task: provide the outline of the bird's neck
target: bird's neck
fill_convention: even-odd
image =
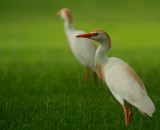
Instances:
[[[72,22],[67,20],[66,20],[64,24],[65,29],[66,33],[70,33],[70,32],[74,31],[74,27]]]
[[[103,65],[106,60],[107,56],[106,56],[110,48],[109,47],[108,41],[109,42],[108,40],[103,40],[105,41],[101,41],[101,43],[97,49],[95,57],[96,64],[97,62],[102,65],[102,63]]]

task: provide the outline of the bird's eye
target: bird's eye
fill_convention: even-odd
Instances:
[[[100,33],[94,33],[94,36],[96,36]]]

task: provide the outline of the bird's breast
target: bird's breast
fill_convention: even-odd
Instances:
[[[104,74],[102,68],[102,67],[97,61],[96,64],[96,70],[100,79],[105,82],[105,79]]]

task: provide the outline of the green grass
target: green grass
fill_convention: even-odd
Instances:
[[[69,7],[72,9],[76,28],[85,30],[89,32],[95,29],[99,28],[107,30],[112,40],[112,49],[108,57],[118,57],[129,63],[136,71],[139,74],[145,85],[149,95],[155,104],[157,110],[152,118],[140,114],[137,109],[133,109],[133,119],[128,129],[160,129],[159,111],[160,109],[160,88],[159,90],[160,78],[160,40],[159,36],[160,32],[159,1],[136,1],[132,2],[124,1],[119,2],[118,0],[104,2],[104,0],[96,1],[76,1],[70,0],[69,2],[51,1],[39,1],[35,0],[23,2],[17,0],[15,1],[1,1],[0,7],[0,97],[0,129],[76,129],[93,129],[97,130],[112,129],[126,129],[124,121],[124,117],[122,107],[113,97],[106,86],[99,81],[94,82],[92,78],[86,83],[82,82],[85,74],[84,69],[74,57],[68,47],[63,28],[63,21],[58,17],[53,15],[63,7]]]

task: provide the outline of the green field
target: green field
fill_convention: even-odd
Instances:
[[[109,57],[118,57],[129,63],[138,73],[145,85],[149,95],[155,104],[156,108],[156,112],[152,118],[141,115],[137,109],[133,109],[133,116],[132,121],[128,128],[144,130],[149,129],[160,129],[160,85],[160,2],[156,0],[151,1],[147,0],[124,1],[112,0],[114,1],[98,0],[79,1],[71,0],[64,1],[52,0],[30,0],[26,1],[14,0],[15,1],[8,0],[6,1],[0,1],[0,130],[9,129],[32,129],[73,130],[83,130],[126,129],[122,107],[114,98],[106,86],[102,83],[98,81],[94,82],[92,77],[88,83],[83,82],[85,72],[83,66],[75,59],[70,50],[64,33],[63,22],[55,13],[64,7],[70,8],[73,13],[74,20],[76,28],[89,32],[95,29],[103,29],[108,32],[112,40],[112,49],[109,54]]]

